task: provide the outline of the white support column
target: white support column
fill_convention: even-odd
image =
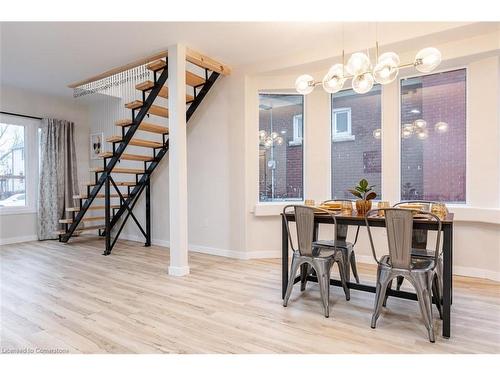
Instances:
[[[186,86],[185,81],[186,59],[186,49],[184,45],[177,44],[168,48],[168,68],[169,76],[168,80],[169,94],[168,104],[169,108],[169,194],[170,216],[170,265],[167,272],[171,275],[178,276],[189,274],[188,255],[188,229],[187,206],[187,154],[186,131]]]

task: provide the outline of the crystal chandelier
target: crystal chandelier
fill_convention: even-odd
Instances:
[[[375,83],[386,84],[393,82],[397,77],[400,69],[413,66],[418,71],[424,73],[428,73],[434,70],[441,62],[441,54],[439,50],[433,47],[424,48],[416,54],[414,61],[401,65],[399,56],[393,52],[388,52],[378,55],[378,41],[376,44],[376,62],[374,66],[368,56],[369,55],[362,52],[357,52],[351,55],[346,65],[344,63],[344,52],[342,52],[342,64],[336,64],[331,67],[321,82],[315,81],[313,77],[307,74],[302,75],[297,78],[295,82],[296,91],[301,94],[306,95],[312,92],[316,86],[321,84],[326,92],[331,93],[335,93],[341,90],[348,79],[351,79],[352,89],[359,94],[363,94],[369,92]]]

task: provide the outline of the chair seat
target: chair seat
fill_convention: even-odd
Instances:
[[[423,258],[412,258],[411,261],[411,267],[412,271],[426,271],[430,270],[435,267],[434,266],[434,261],[433,259]],[[383,266],[390,267],[391,267],[390,257],[389,255],[385,255],[381,258],[380,262]]]
[[[330,240],[319,240],[321,241],[317,241],[313,242],[313,247],[326,248],[340,247],[341,248],[352,248],[353,244],[352,243],[341,240],[334,240],[336,241]]]
[[[433,250],[426,249],[412,248],[412,249],[411,253],[412,257],[434,258],[435,256],[435,251]]]

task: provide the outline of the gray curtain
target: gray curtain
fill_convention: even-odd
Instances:
[[[65,120],[49,119],[43,119],[41,128],[40,149],[41,158],[38,204],[38,239],[41,240],[58,238],[55,232],[63,228],[58,219],[65,218],[65,208],[75,206],[73,195],[78,194],[78,187],[76,157],[76,153],[74,141],[74,123]]]

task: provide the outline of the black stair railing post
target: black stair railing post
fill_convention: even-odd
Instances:
[[[111,232],[110,204],[110,178],[109,173],[105,172],[106,173],[105,188],[105,251],[103,255],[109,255],[111,248]]]
[[[151,246],[151,215],[150,194],[150,176],[148,176],[146,182],[145,191],[146,189],[146,194],[145,198],[146,200],[145,204],[146,224],[146,241],[145,246],[147,247]]]

